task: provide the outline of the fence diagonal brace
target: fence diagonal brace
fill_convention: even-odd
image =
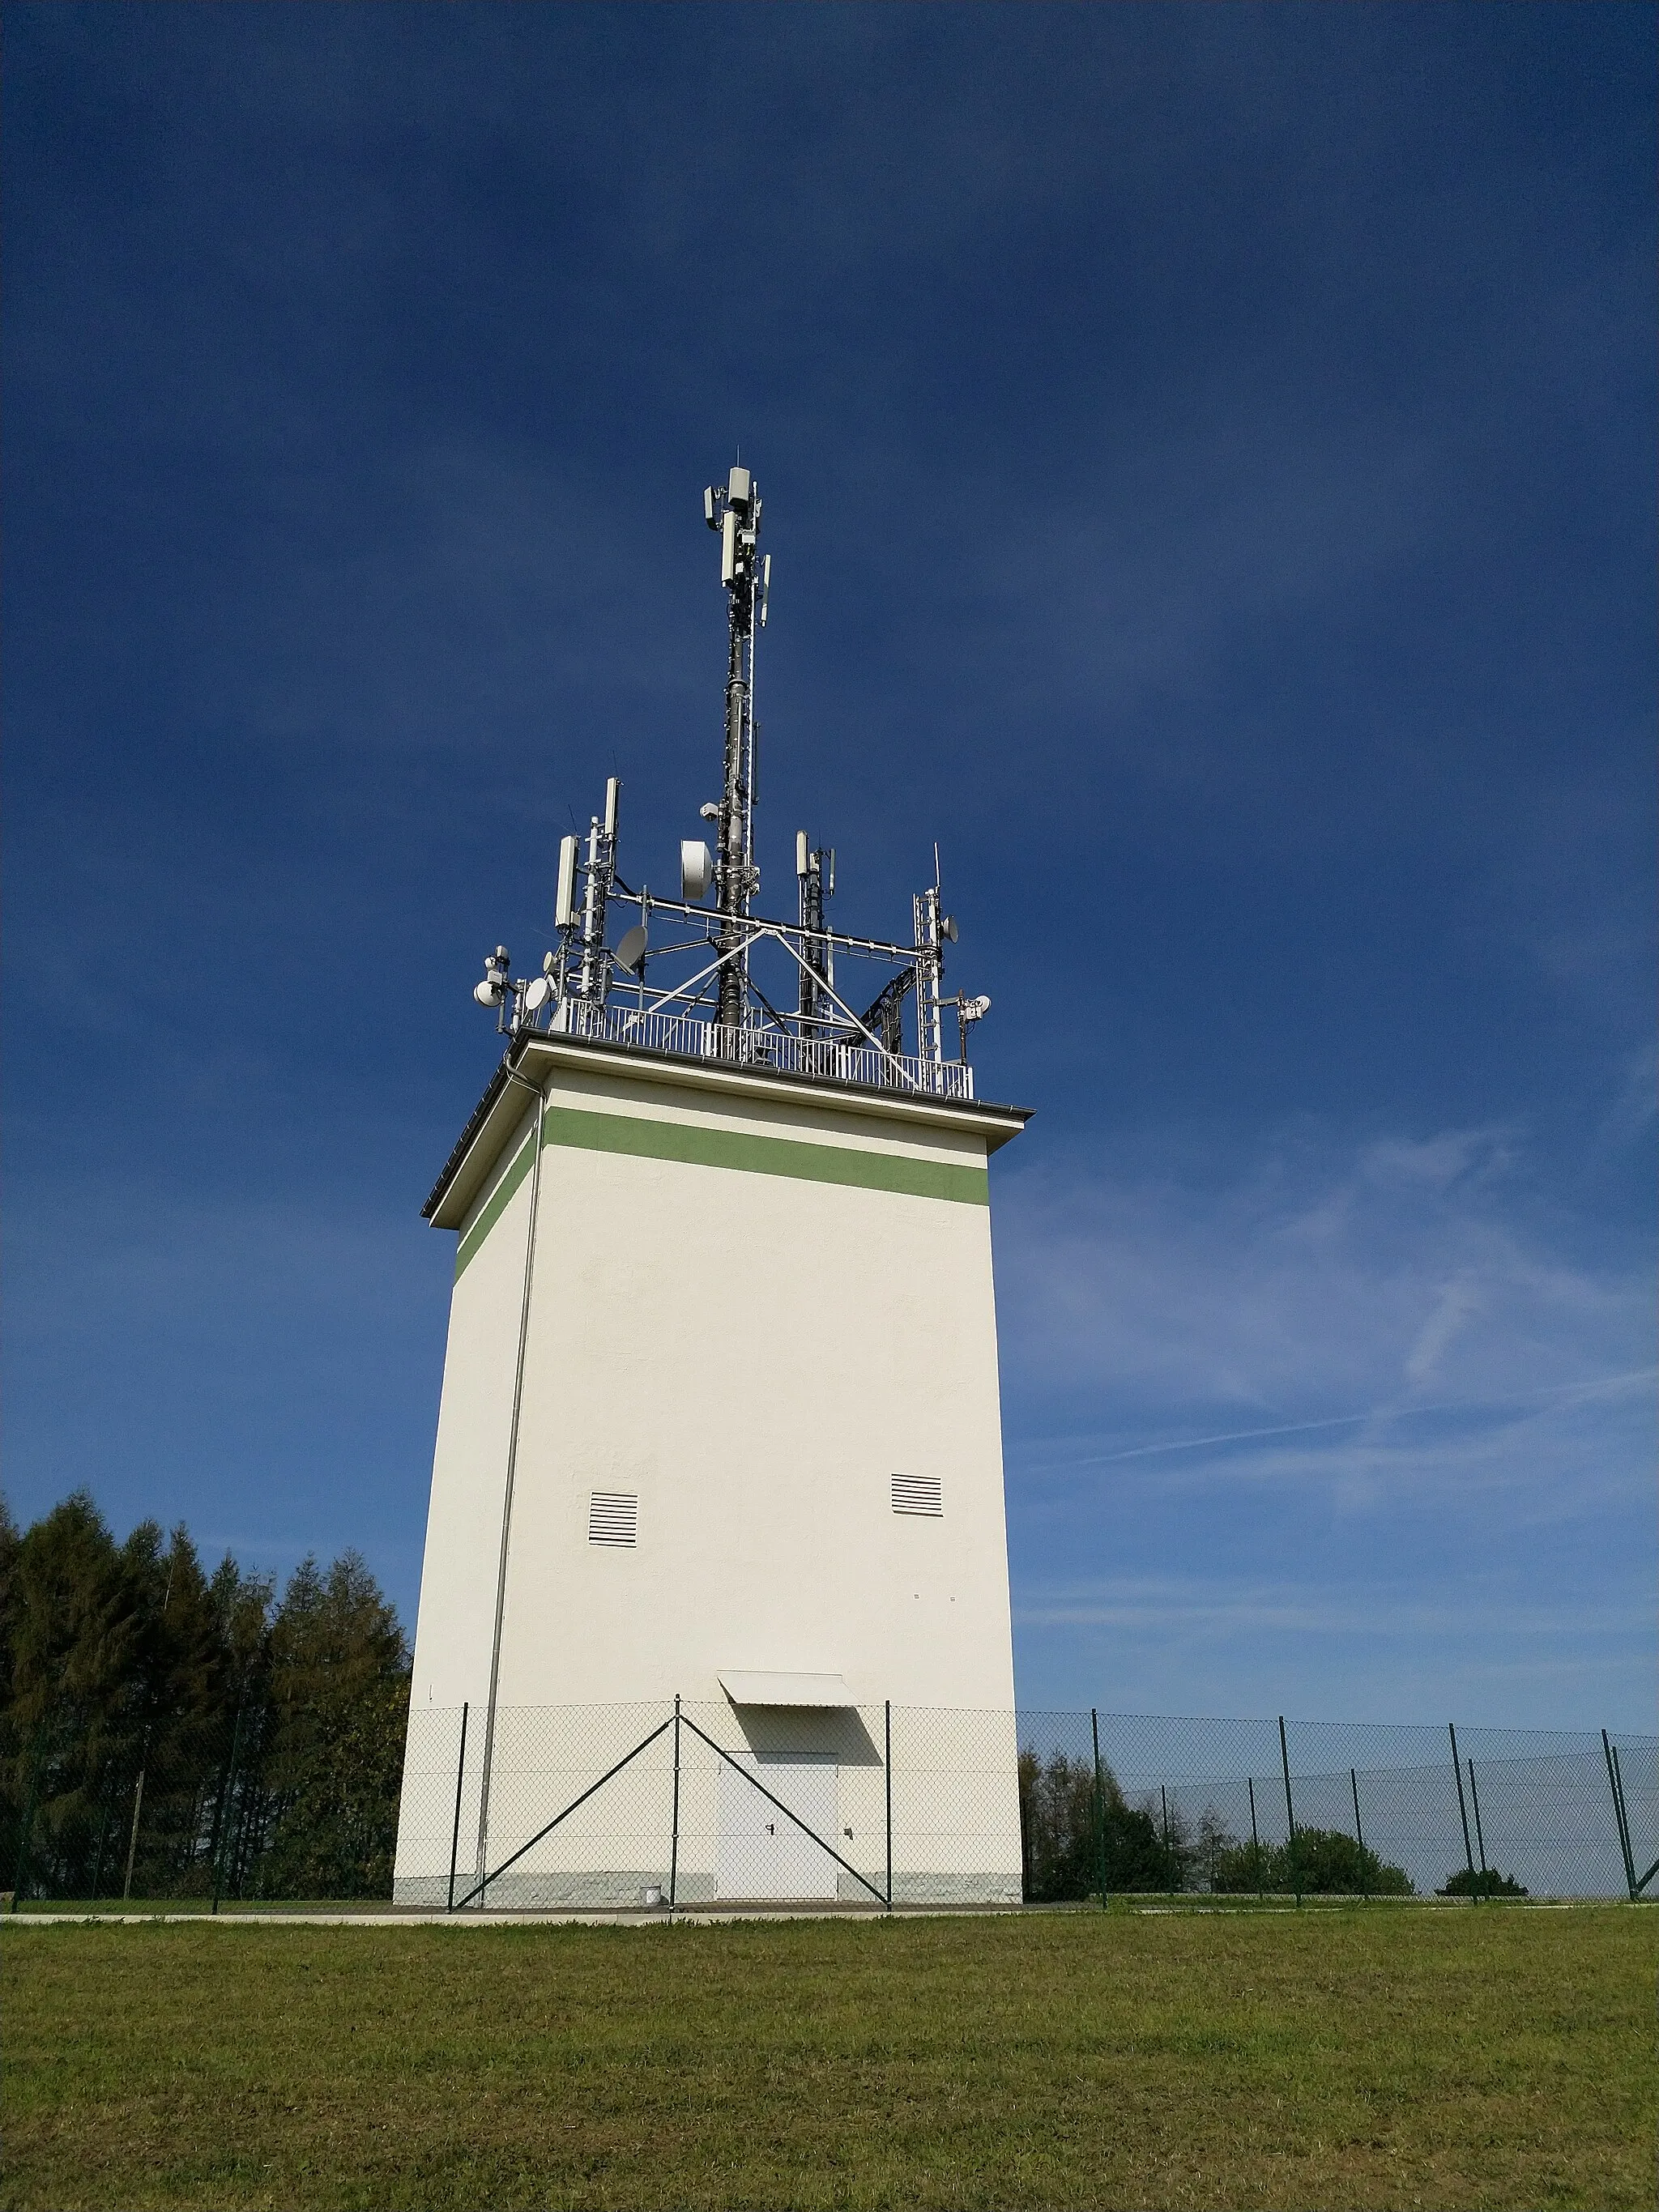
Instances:
[[[1634,1882],[1634,1893],[1639,1897],[1656,1875],[1659,1875],[1659,1859],[1656,1859],[1648,1870]]]
[[[494,1870],[486,1874],[452,1909],[460,1911],[476,1897],[603,1787],[653,1741],[674,1725],[672,1717],[655,1728],[608,1771],[564,1808],[540,1831]]]
[[[1630,1899],[1633,1904],[1640,1894],[1636,1875],[1626,1811],[1622,1790],[1622,1779],[1617,1752],[1604,1727],[1601,1735],[1608,1778],[1613,1802],[1620,1845]]]
[[[878,1904],[890,1905],[884,1893],[795,1814],[790,1808],[763,1786],[753,1774],[686,1716],[681,1722],[746,1780],[758,1793],[780,1811],[868,1891]]]

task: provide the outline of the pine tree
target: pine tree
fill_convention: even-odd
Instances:
[[[385,1895],[390,1887],[408,1698],[408,1649],[395,1613],[358,1555],[349,1552],[325,1573],[307,1559],[276,1605],[270,1577],[245,1572],[228,1554],[209,1577],[186,1529],[143,1522],[118,1546],[89,1494],[78,1492],[21,1534],[0,1502],[0,1866],[27,1893],[62,1897],[197,1894]]]
[[[269,1894],[344,1897],[388,1893],[395,1843],[398,1795],[408,1710],[409,1653],[396,1613],[356,1552],[347,1552],[324,1577],[313,1559],[304,1561],[291,1580],[272,1626],[270,1668],[270,1731],[264,1765],[277,1815],[261,1883]]]
[[[70,1895],[85,1889],[95,1837],[107,1827],[110,1793],[132,1752],[140,1631],[137,1595],[106,1524],[88,1493],[76,1492],[21,1536],[11,1559],[7,1609],[10,1635],[6,1780],[9,1806],[16,1808],[11,1855],[14,1886]]]

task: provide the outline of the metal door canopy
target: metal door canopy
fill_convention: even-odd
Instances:
[[[856,1703],[841,1674],[764,1671],[722,1670],[717,1679],[734,1705],[799,1708],[851,1708]]]

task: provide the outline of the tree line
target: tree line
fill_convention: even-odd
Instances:
[[[410,1653],[395,1609],[354,1551],[324,1569],[308,1557],[283,1588],[228,1555],[209,1572],[186,1528],[144,1521],[118,1542],[89,1493],[79,1492],[21,1532],[0,1499],[0,1877],[19,1897],[340,1899],[390,1896],[409,1701]],[[1130,1804],[1109,1766],[1027,1749],[1018,1760],[1024,1897],[1042,1903],[1134,1892],[1410,1894],[1408,1875],[1343,1832],[1301,1827],[1289,1844],[1240,1839],[1208,1811],[1194,1825],[1164,1796]],[[1504,1876],[1458,1872],[1443,1893],[1526,1894]]]
[[[325,1569],[308,1557],[282,1588],[228,1556],[210,1572],[185,1528],[145,1520],[118,1542],[89,1494],[78,1492],[22,1532],[0,1501],[0,1870],[19,1896],[344,1898],[390,1895],[409,1694],[410,1650],[395,1610],[354,1551]]]
[[[1209,1810],[1194,1825],[1162,1794],[1138,1806],[1128,1802],[1109,1767],[1103,1765],[1097,1784],[1093,1761],[1056,1752],[1046,1760],[1028,1748],[1019,1753],[1018,1775],[1024,1893],[1027,1902],[1079,1901],[1105,1893],[1203,1891],[1217,1893],[1410,1895],[1414,1887],[1407,1874],[1341,1831],[1299,1826],[1292,1842],[1265,1844],[1236,1836]]]

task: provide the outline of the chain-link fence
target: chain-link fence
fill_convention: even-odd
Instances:
[[[394,1888],[401,1902],[459,1909],[829,1901],[850,1905],[1055,1904],[1133,1893],[1218,1897],[1638,1896],[1659,1874],[1659,1739],[1576,1734],[1026,1712],[1019,1716],[897,1706],[817,1711],[686,1705],[519,1709],[497,1714],[491,1741],[480,1742],[471,1711],[421,1713],[411,1728]]]
[[[1621,1734],[1024,1712],[1019,1720],[1028,1902],[1121,1891],[1235,1895],[1638,1896],[1659,1884],[1659,1739]]]
[[[17,1900],[384,1899],[440,1911],[679,1908],[756,1904],[856,1907],[1054,1905],[1136,1895],[1238,1900],[1348,1897],[1623,1897],[1659,1893],[1659,1737],[1613,1734],[1160,1717],[1072,1711],[988,1712],[879,1705],[811,1710],[672,1701],[574,1707],[415,1709],[407,1729],[401,1780],[385,1758],[286,1735],[155,1722],[118,1740],[38,1733],[8,1758],[0,1837]]]
[[[864,1905],[1019,1903],[1023,1891],[1015,1715],[877,1706],[805,1710],[678,1701],[656,1705],[514,1708],[496,1712],[492,1731],[472,1710],[417,1711],[411,1718],[394,1889],[398,1902],[447,1908],[681,1905],[746,1901]]]

